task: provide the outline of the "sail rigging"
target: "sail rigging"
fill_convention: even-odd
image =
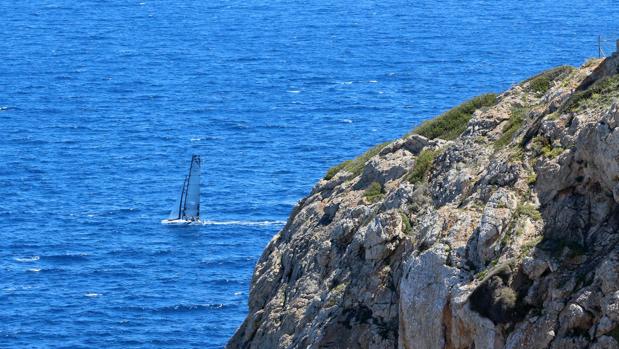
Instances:
[[[181,189],[180,194],[173,207],[168,217],[168,220],[180,219],[181,216],[183,199],[184,194],[187,181],[187,176],[185,176]]]
[[[192,158],[192,162],[187,181],[183,213],[185,218],[189,220],[199,220],[200,198],[200,157],[195,154]]]
[[[168,220],[193,221],[198,221],[200,213],[200,172],[201,160],[199,155],[193,155],[188,175],[185,178],[182,186],[181,193],[170,213]]]

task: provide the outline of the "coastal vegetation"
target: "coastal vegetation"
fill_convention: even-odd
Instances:
[[[565,149],[562,147],[553,147],[551,143],[545,137],[541,136],[536,136],[532,141],[531,149],[537,154],[540,154],[548,158],[553,159],[560,155]]]
[[[409,182],[414,184],[422,181],[425,177],[435,159],[440,152],[437,150],[424,149],[419,155],[416,160],[415,164],[408,178]]]
[[[383,195],[383,189],[381,184],[377,182],[372,182],[369,187],[365,190],[364,196],[366,200],[370,203],[373,203],[378,201]]]
[[[437,117],[430,120],[426,121],[406,135],[418,134],[429,139],[434,139],[438,138],[446,140],[454,140],[464,131],[468,122],[475,111],[481,108],[493,106],[497,104],[497,94],[491,93],[487,93],[473,98],[451,109]],[[342,170],[352,173],[353,177],[360,175],[365,163],[372,157],[376,155],[386,146],[392,142],[385,142],[370,149],[361,155],[353,159],[345,161],[329,169],[324,177],[325,180],[329,180]],[[417,176],[422,172],[419,172],[410,179],[417,182]],[[431,154],[425,154],[422,160],[426,161]],[[426,164],[426,171],[429,164]]]
[[[526,115],[528,113],[528,109],[521,107],[516,107],[511,109],[511,114],[510,118],[505,125],[502,130],[502,134],[500,138],[495,142],[494,146],[495,150],[501,149],[511,142],[515,133],[519,130],[523,123]]]
[[[533,204],[525,203],[519,203],[515,211],[517,216],[526,216],[530,218],[535,221],[538,221],[542,219],[542,218],[541,214]]]
[[[541,96],[545,94],[550,88],[552,82],[560,78],[564,77],[576,69],[571,66],[564,65],[543,72],[522,82],[524,84],[528,83],[527,91],[536,94],[537,96]]]
[[[400,215],[402,220],[403,226],[403,232],[406,234],[410,234],[411,230],[412,232],[412,227],[411,222],[407,214],[401,211],[400,210]]]
[[[597,81],[584,91],[575,92],[559,110],[559,113],[573,112],[585,109],[596,108],[607,108],[619,95],[619,75],[612,75],[614,76],[605,77]]]
[[[478,96],[451,109],[439,116],[423,123],[408,134],[418,134],[430,139],[440,138],[446,140],[451,140],[455,139],[463,133],[469,120],[470,120],[475,110],[485,107],[494,106],[497,102],[497,95],[493,93],[489,93]]]
[[[345,161],[335,166],[330,168],[327,172],[324,178],[325,180],[329,180],[333,178],[340,170],[345,170],[353,174],[354,177],[358,176],[362,171],[365,164],[370,158],[376,155],[386,146],[392,142],[385,142],[371,148],[367,151],[361,155],[353,159]]]

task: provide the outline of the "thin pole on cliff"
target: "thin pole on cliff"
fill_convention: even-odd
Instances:
[[[606,54],[604,50],[603,45],[605,43],[609,41],[607,40],[602,39],[601,35],[598,35],[598,41],[597,39],[598,45],[598,58],[606,57]]]

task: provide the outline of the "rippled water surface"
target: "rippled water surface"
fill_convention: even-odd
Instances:
[[[405,134],[413,125],[481,92],[499,91],[536,72],[560,64],[578,64],[597,54],[596,35],[619,36],[618,3],[613,1],[439,1],[117,1],[0,1],[0,275],[0,348],[41,348],[222,347],[244,318],[252,269],[268,240],[280,229],[295,202],[305,195],[330,166],[359,153],[369,146]],[[174,227],[158,224],[173,204],[192,153],[203,155],[202,210],[211,225]]]

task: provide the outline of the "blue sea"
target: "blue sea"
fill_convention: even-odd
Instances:
[[[6,0],[0,1],[0,306],[0,348],[222,348],[245,317],[252,270],[266,244],[282,226],[292,208],[333,165],[358,154],[374,144],[399,137],[420,122],[478,94],[502,90],[539,71],[561,64],[578,65],[598,55],[597,36],[602,34],[605,53],[614,51],[614,38],[619,38],[619,4],[615,1],[397,1],[262,1],[128,0],[124,1]],[[202,155],[202,215],[210,224],[195,226],[168,226],[160,224],[174,203],[193,154]]]

